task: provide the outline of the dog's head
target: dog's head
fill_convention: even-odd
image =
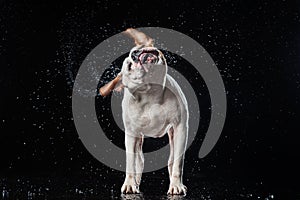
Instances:
[[[101,88],[100,89],[100,93],[102,96],[106,96],[114,89],[117,91],[121,91],[126,86],[131,93],[138,92],[146,92],[150,89],[153,84],[164,86],[166,80],[167,66],[166,60],[162,52],[158,49],[153,46],[153,39],[150,38],[143,33],[138,31],[134,29],[128,29],[124,32],[134,39],[136,46],[133,48],[131,50],[128,57],[124,60],[121,71],[117,77],[113,80]]]
[[[131,91],[140,91],[145,90],[146,86],[149,86],[149,83],[163,84],[164,78],[167,72],[167,67],[165,59],[161,51],[154,47],[137,46],[132,49],[128,57],[124,60],[121,72],[122,74],[122,84],[126,87]]]
[[[164,83],[167,71],[167,67],[166,60],[163,54],[160,50],[153,46],[153,40],[144,34],[134,29],[129,29],[125,32],[130,35],[135,41],[136,46],[133,48],[131,50],[128,57],[124,60],[121,72],[122,76],[122,84],[126,87],[132,92],[140,92],[144,91],[148,88],[150,83],[155,83],[163,85]]]

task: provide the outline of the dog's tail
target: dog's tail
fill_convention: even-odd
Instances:
[[[148,47],[152,47],[154,42],[153,43],[153,39],[149,37],[145,34],[132,28],[129,28],[124,32],[128,35],[134,39],[136,45],[138,46],[142,45]]]

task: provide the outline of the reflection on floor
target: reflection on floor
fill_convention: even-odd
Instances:
[[[171,196],[166,194],[168,188],[168,182],[162,180],[158,177],[149,176],[145,178],[140,187],[142,193],[136,195],[130,194],[126,195],[120,193],[121,182],[122,178],[118,177],[112,177],[106,182],[100,181],[94,177],[92,178],[75,178],[71,179],[67,178],[48,177],[30,178],[23,177],[13,178],[0,178],[0,194],[2,199],[70,199],[74,200],[79,199],[102,199],[141,200],[150,200],[154,199],[163,200],[171,200],[204,199],[228,199],[232,200],[237,199],[260,199],[264,200],[281,199],[283,195],[287,195],[285,199],[295,199],[300,197],[298,196],[294,198],[290,197],[291,194],[270,189],[262,183],[251,183],[225,180],[220,178],[191,177],[187,178],[185,183],[188,188],[188,192],[186,196],[175,195]]]

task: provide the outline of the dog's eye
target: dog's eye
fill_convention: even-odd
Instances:
[[[136,50],[131,53],[131,57],[134,62],[138,62],[138,59],[139,55],[143,52],[139,50]]]
[[[130,71],[132,66],[132,63],[129,63],[128,66],[128,71]]]
[[[131,57],[134,62],[137,62],[138,58],[136,54],[132,54]]]

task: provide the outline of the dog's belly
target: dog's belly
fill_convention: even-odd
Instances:
[[[136,112],[132,112],[128,115],[130,120],[131,129],[136,133],[141,133],[149,137],[161,137],[165,134],[167,127],[168,129],[169,121],[168,116],[166,111],[165,110],[162,106],[158,104],[155,104],[142,111]]]

